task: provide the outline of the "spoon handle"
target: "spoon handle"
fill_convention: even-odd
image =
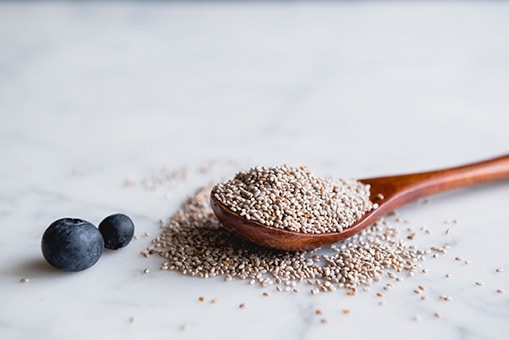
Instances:
[[[390,196],[395,196],[404,201],[409,201],[433,194],[462,187],[473,185],[479,183],[505,179],[509,179],[509,155],[505,155],[495,158],[459,166],[424,172],[402,175],[375,178],[360,181],[370,184],[372,183],[375,187],[384,186],[386,193]]]

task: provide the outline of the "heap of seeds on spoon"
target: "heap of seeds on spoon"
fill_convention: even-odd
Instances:
[[[379,279],[385,271],[405,272],[412,276],[428,251],[422,251],[398,238],[397,230],[381,221],[346,241],[324,247],[318,250],[289,252],[263,248],[240,239],[224,229],[209,205],[210,192],[231,209],[248,218],[276,227],[302,232],[319,233],[344,230],[374,206],[369,200],[369,187],[357,181],[326,179],[314,176],[305,167],[295,168],[283,166],[274,168],[257,167],[236,175],[234,179],[214,186],[202,188],[184,202],[167,223],[162,222],[162,232],[142,254],[147,257],[156,253],[165,259],[160,269],[177,271],[183,274],[204,278],[222,276],[226,282],[236,278],[266,287],[274,286],[277,291],[300,291],[302,285],[308,286],[312,294],[344,288],[355,290],[360,286],[368,286]]]
[[[294,168],[287,166],[279,167],[255,167],[246,172],[240,172],[233,179],[215,186],[213,190],[213,195],[228,208],[246,219],[256,221],[262,224],[297,232],[312,233],[340,232],[354,223],[374,206],[369,199],[370,195],[369,186],[355,180],[349,180],[322,178],[314,175],[305,167]]]

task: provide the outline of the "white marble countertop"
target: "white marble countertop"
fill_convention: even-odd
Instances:
[[[398,211],[403,222],[389,218],[404,234],[409,226],[419,232],[412,242],[421,247],[449,245],[449,252],[437,258],[430,257],[421,265],[429,271],[404,279],[379,298],[382,282],[352,297],[340,291],[313,296],[305,290],[295,294],[271,292],[269,297],[262,296],[263,289],[239,281],[205,280],[159,270],[162,259],[139,254],[159,232],[158,220],[166,220],[196,188],[254,165],[306,165],[318,174],[349,178],[420,171],[470,162],[509,152],[509,4],[501,2],[403,3],[225,3],[64,3],[0,3],[0,258],[0,333],[2,339],[150,339],[318,339],[322,338],[409,339],[509,339],[509,211],[509,182],[499,182],[432,196],[428,204],[411,204]],[[137,240],[118,252],[106,252],[96,266],[79,273],[59,273],[44,262],[40,249],[41,234],[52,221],[63,216],[81,217],[96,223],[112,212],[125,212],[135,220]],[[151,186],[144,179],[184,169],[187,176]],[[426,287],[428,301],[421,301],[413,291],[419,285]],[[440,295],[452,296],[453,301],[440,301]]]

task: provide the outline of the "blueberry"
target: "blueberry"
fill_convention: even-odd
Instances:
[[[114,214],[105,218],[99,225],[99,229],[104,239],[105,246],[106,248],[115,250],[119,248],[125,247],[131,240],[134,234],[134,229],[135,229],[133,221],[127,216],[123,214]]]
[[[46,230],[42,237],[41,247],[44,258],[53,266],[61,270],[74,272],[83,270],[88,268],[95,264],[101,256],[104,246],[104,241],[101,234],[97,228],[89,222],[80,219],[72,218],[63,218],[53,222]]]

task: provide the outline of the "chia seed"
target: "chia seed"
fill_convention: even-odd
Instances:
[[[184,201],[181,206],[161,228],[161,233],[148,248],[141,252],[142,256],[147,257],[156,254],[164,259],[161,270],[177,271],[185,275],[203,278],[221,277],[226,281],[238,279],[253,283],[265,288],[270,286],[279,287],[281,292],[299,292],[297,284],[310,285],[312,296],[321,292],[329,292],[345,288],[348,295],[355,295],[357,287],[368,286],[379,281],[386,270],[411,273],[417,269],[425,256],[425,251],[421,251],[399,239],[397,230],[381,220],[362,232],[341,243],[310,251],[285,251],[263,248],[241,239],[224,229],[210,207],[209,198],[211,187],[200,188],[194,195]]]
[[[249,220],[253,220],[265,225],[297,232],[308,233],[316,233],[339,232],[355,223],[359,219],[368,211],[374,208],[370,198],[370,186],[355,180],[347,180],[316,177],[305,167],[296,168],[287,166],[279,167],[253,167],[249,171],[237,173],[233,179],[216,185],[212,191],[214,197],[231,210]]]

